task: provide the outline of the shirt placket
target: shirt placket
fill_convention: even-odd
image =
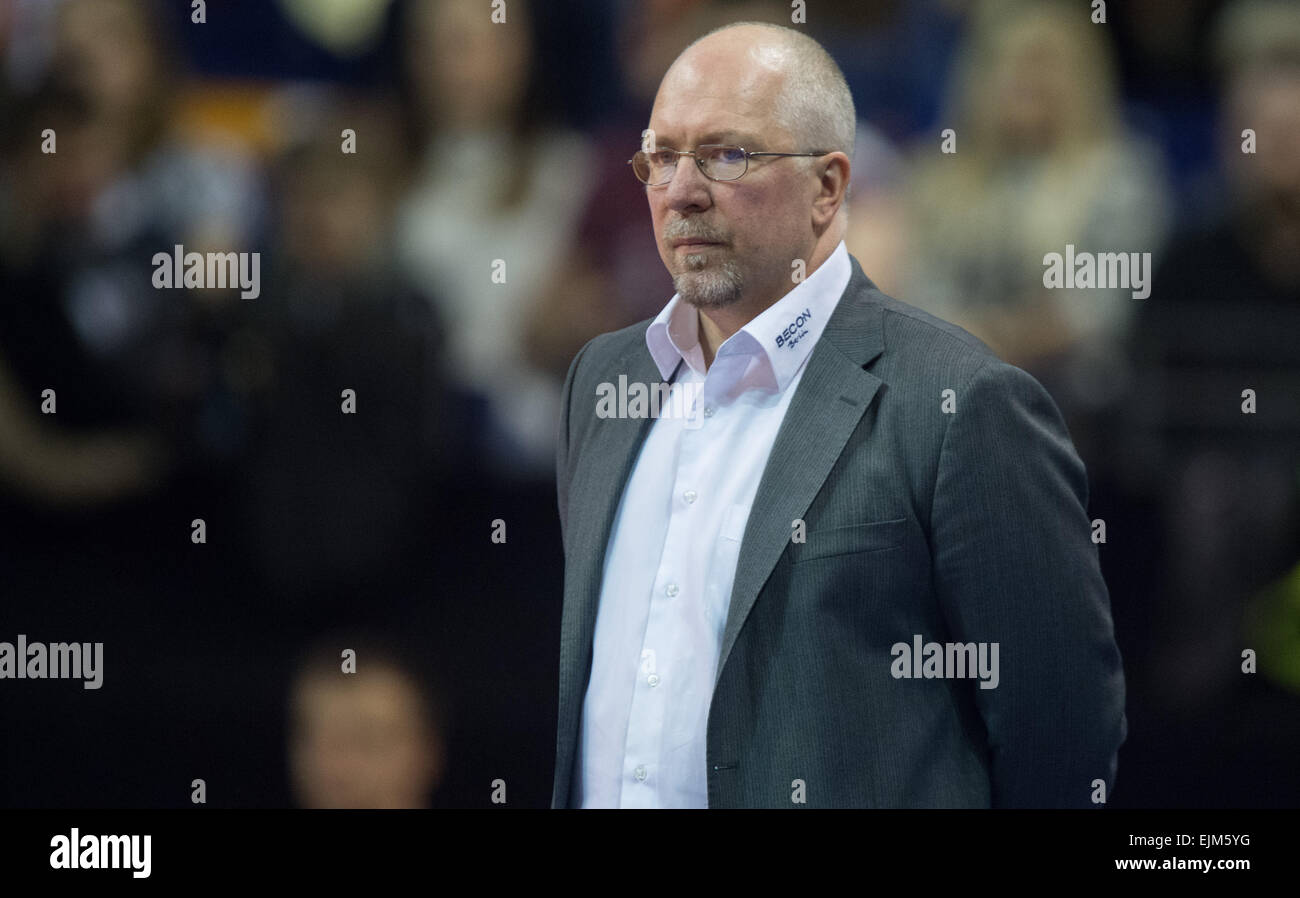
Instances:
[[[697,489],[706,446],[699,424],[706,401],[702,391],[687,412],[692,420],[674,420],[679,448],[673,475],[669,522],[652,591],[645,635],[641,648],[632,700],[631,718],[637,724],[629,727],[625,753],[622,807],[634,808],[659,806],[662,797],[659,788],[665,729],[674,695],[680,696],[680,689],[673,688],[682,671],[675,670],[670,635],[683,627],[683,603],[703,601],[688,588],[698,570],[700,546],[694,521],[698,498]]]

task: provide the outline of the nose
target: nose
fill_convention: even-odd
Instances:
[[[662,188],[664,200],[669,208],[680,213],[688,211],[703,211],[711,206],[711,197],[710,190],[713,183],[703,174],[693,156],[679,156],[672,179]]]

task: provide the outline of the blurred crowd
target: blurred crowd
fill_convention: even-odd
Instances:
[[[744,0],[508,0],[500,23],[480,0],[237,0],[209,4],[200,23],[189,0],[0,0],[0,635],[106,641],[103,694],[3,690],[0,710],[28,735],[1,735],[0,805],[182,805],[205,774],[213,804],[333,806],[486,805],[499,777],[516,805],[549,802],[562,571],[552,484],[559,390],[571,357],[592,336],[654,316],[673,294],[652,235],[643,189],[628,169],[661,75],[684,45],[714,26],[742,19],[790,24],[790,3]],[[882,290],[961,325],[1040,380],[1059,403],[1090,476],[1090,515],[1107,523],[1101,553],[1129,682],[1129,741],[1120,756],[1117,805],[1295,805],[1300,799],[1300,257],[1300,5],[1286,0],[1140,0],[1103,4],[1015,0],[812,0],[805,27],[841,61],[858,106],[848,247]],[[262,287],[254,300],[231,288],[154,289],[152,257],[180,245],[188,252],[260,252]],[[1156,269],[1147,299],[1126,288],[1046,289],[1043,256],[1076,251],[1151,253]],[[337,659],[351,647],[368,677],[344,683]],[[344,390],[355,390],[356,414],[341,414]],[[194,519],[206,522],[207,543],[190,540]],[[506,542],[490,541],[493,520],[506,522]]]

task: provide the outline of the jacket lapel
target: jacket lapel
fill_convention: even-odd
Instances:
[[[614,519],[627,481],[654,419],[649,417],[640,419],[610,418],[597,421],[590,443],[584,450],[570,484],[569,507],[593,511],[589,514],[570,514],[566,544],[577,549],[566,553],[566,573],[561,632],[560,701],[559,733],[567,735],[569,748],[576,750],[580,715],[591,665],[594,631],[607,547]],[[606,380],[616,384],[620,375],[626,375],[628,383],[656,384],[663,380],[647,349],[643,346],[610,366]],[[596,402],[595,396],[573,400]],[[567,786],[561,799],[567,801]]]
[[[769,455],[742,540],[715,681],[715,687],[740,630],[761,589],[791,538],[793,520],[802,517],[813,501],[882,382],[863,368],[884,350],[881,306],[869,296],[874,287],[852,256],[852,276],[808,362]]]

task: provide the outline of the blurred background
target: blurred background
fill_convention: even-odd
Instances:
[[[0,0],[0,640],[104,642],[104,687],[57,681],[0,682],[0,807],[188,807],[195,778],[216,807],[486,807],[504,779],[508,806],[547,807],[553,769],[562,568],[552,466],[559,388],[571,357],[589,337],[656,315],[673,293],[653,240],[643,189],[628,169],[661,75],[681,48],[712,27],[743,18],[789,24],[789,3],[706,0],[508,0],[502,25],[482,0],[221,0],[196,24],[190,0]],[[1295,806],[1300,803],[1300,4],[1278,0],[1125,0],[1094,25],[1089,1],[810,0],[806,27],[844,67],[860,114],[848,246],[882,290],[962,325],[1038,378],[1059,403],[1090,476],[1090,516],[1107,524],[1101,554],[1129,684],[1128,726],[1112,806]],[[255,300],[230,289],[154,290],[152,256],[179,243],[188,251],[260,252],[262,291]],[[1153,290],[1044,290],[1042,257],[1075,249],[1153,253]],[[341,414],[342,390],[356,390],[357,414]],[[940,153],[944,128],[955,129],[957,153]],[[355,652],[356,676],[339,673],[344,649]],[[1242,650],[1257,652],[1257,673],[1242,673]],[[190,541],[193,519],[205,520],[207,543]],[[55,390],[57,413],[42,413],[43,390]]]

